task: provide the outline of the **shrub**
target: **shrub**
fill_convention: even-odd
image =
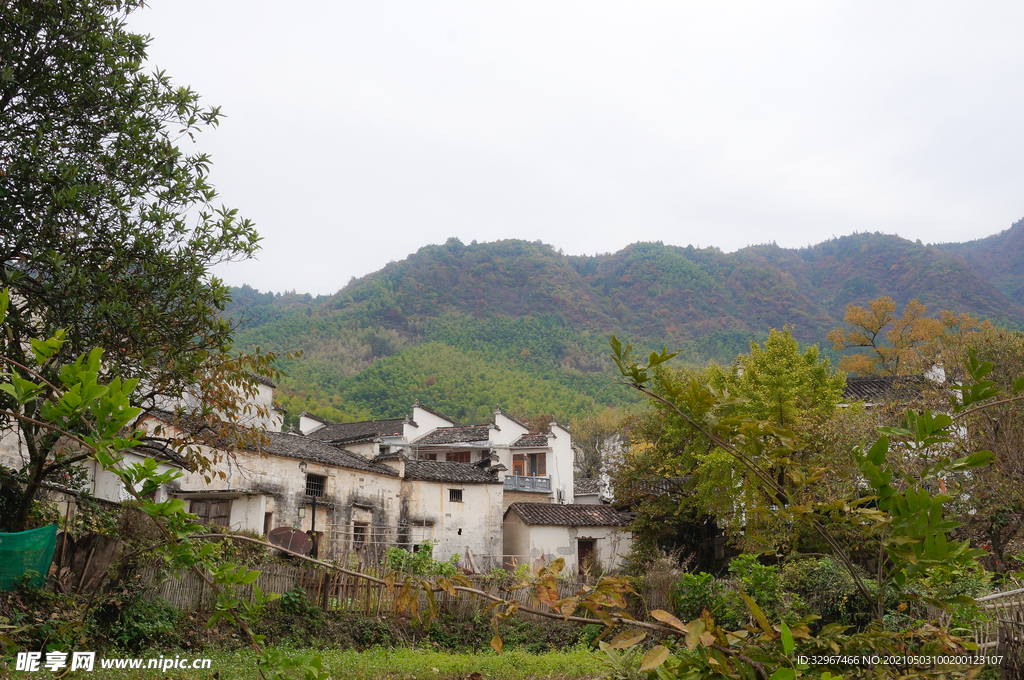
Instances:
[[[280,607],[282,612],[289,615],[317,619],[322,615],[322,611],[318,608],[310,604],[305,590],[300,587],[296,587],[281,595],[280,600]]]
[[[769,618],[780,616],[783,609],[783,592],[780,574],[777,567],[759,563],[756,555],[745,554],[737,557],[730,562],[729,572],[739,579],[742,590],[753,599]]]
[[[157,643],[165,643],[174,636],[181,614],[174,606],[162,599],[152,600],[136,599],[128,606],[122,609],[109,628],[108,637],[112,645],[120,649],[133,652],[152,647]]]
[[[724,603],[724,585],[711,574],[702,572],[698,574],[684,574],[681,580],[676,583],[672,591],[672,598],[676,611],[683,620],[687,621],[700,617],[703,610],[707,610],[714,616],[721,615]]]
[[[432,552],[436,543],[432,541],[426,541],[414,552],[410,552],[404,549],[395,547],[389,548],[387,552],[387,563],[392,570],[421,575],[436,575],[450,577],[458,573],[460,556],[455,554],[447,561],[442,562],[433,559]]]
[[[798,559],[785,565],[782,570],[782,586],[799,597],[799,605],[794,601],[794,607],[822,617],[819,623],[825,625],[832,623],[847,625],[862,623],[869,614],[868,607],[850,574],[842,564],[830,557]],[[866,573],[861,573],[864,580],[873,582]]]

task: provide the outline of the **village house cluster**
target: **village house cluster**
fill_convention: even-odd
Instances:
[[[457,556],[462,567],[476,573],[563,558],[569,570],[591,565],[607,569],[618,569],[631,544],[627,517],[602,501],[603,488],[599,480],[574,480],[574,452],[570,430],[554,421],[547,433],[537,433],[497,407],[489,424],[458,427],[453,420],[417,402],[405,418],[334,423],[303,412],[297,429],[283,428],[283,414],[273,409],[273,382],[261,378],[256,402],[270,415],[248,424],[266,429],[255,445],[200,447],[206,456],[217,461],[211,475],[193,471],[171,450],[134,449],[128,457],[155,456],[163,469],[178,469],[183,475],[157,492],[156,500],[181,498],[202,523],[265,535],[290,531],[315,536],[318,558],[365,565],[380,562],[391,547],[415,550],[431,545],[434,559],[447,560]],[[120,501],[127,497],[117,478],[91,465],[89,493],[103,500]],[[139,424],[172,437],[189,422],[169,410],[148,412]],[[0,442],[0,462],[17,468],[23,465],[16,441]]]

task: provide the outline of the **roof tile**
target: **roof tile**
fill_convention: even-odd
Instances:
[[[549,445],[547,435],[541,434],[530,434],[522,436],[511,445],[512,448],[525,448],[546,447]]]
[[[275,432],[259,432],[266,439],[253,445],[222,440],[209,442],[208,445],[226,449],[243,448],[247,450],[344,468],[376,473],[391,476],[397,476],[397,472],[388,466],[370,461],[356,453],[305,437]],[[182,429],[201,433],[204,428],[210,430],[200,421],[187,415],[178,417],[173,413],[165,411],[152,411],[148,414],[167,423],[176,425]]]
[[[478,442],[489,442],[489,428],[485,426],[470,426],[468,427],[444,427],[435,429],[412,443],[417,446]]]
[[[375,420],[346,423],[335,423],[328,421],[323,421],[326,426],[308,433],[307,437],[321,441],[342,442],[350,442],[383,436],[400,436],[403,432],[404,419],[389,419],[385,420]]]
[[[466,463],[427,461],[410,460],[405,463],[405,478],[432,481],[472,483],[502,483],[496,474],[492,474],[474,464]]]
[[[578,526],[624,526],[629,522],[629,518],[609,506],[597,505],[563,505],[544,503],[517,502],[510,505],[505,515],[514,511],[527,525]]]
[[[599,494],[604,490],[604,481],[600,479],[574,479],[574,495]]]
[[[849,402],[864,400],[873,402],[888,401],[905,401],[912,400],[919,396],[925,385],[925,378],[918,376],[871,376],[867,377],[848,377],[842,398]]]

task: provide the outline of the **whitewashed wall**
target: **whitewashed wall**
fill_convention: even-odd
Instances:
[[[532,565],[542,558],[547,564],[558,558],[564,558],[567,570],[578,570],[578,539],[595,539],[596,555],[604,569],[613,571],[622,567],[624,557],[631,551],[632,537],[628,530],[618,527],[585,527],[526,525],[514,512],[509,512],[504,524],[504,536],[505,564],[526,563]]]

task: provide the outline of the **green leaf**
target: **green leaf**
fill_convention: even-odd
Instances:
[[[880,466],[884,462],[889,446],[889,439],[883,435],[875,442],[866,454],[866,459],[876,466]]]
[[[795,680],[796,676],[795,669],[782,667],[777,669],[770,677],[770,680]]]
[[[786,655],[789,656],[794,652],[794,642],[792,634],[789,628],[785,622],[780,622],[780,635],[784,650]]]

